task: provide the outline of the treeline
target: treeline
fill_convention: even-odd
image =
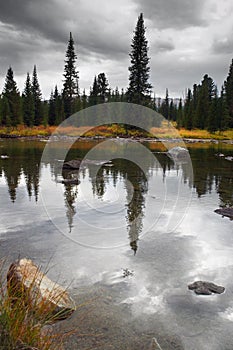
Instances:
[[[129,73],[129,85],[126,90],[110,87],[105,73],[100,73],[95,77],[88,93],[84,89],[81,93],[79,86],[79,73],[76,67],[77,56],[75,52],[74,43],[71,32],[67,48],[63,77],[63,88],[59,92],[57,86],[51,91],[50,100],[43,100],[38,78],[36,66],[34,66],[32,74],[27,73],[24,90],[20,93],[15,80],[12,66],[8,69],[3,90],[0,96],[0,125],[9,127],[23,124],[27,126],[50,125],[58,125],[74,113],[93,105],[108,102],[130,102],[144,105],[157,111],[169,120],[177,123],[178,128],[183,127],[190,130],[195,128],[206,129],[210,131],[225,130],[233,127],[233,59],[227,77],[219,93],[213,79],[206,74],[199,85],[195,84],[192,90],[188,89],[186,96],[177,103],[177,99],[170,99],[168,89],[164,100],[152,98],[152,86],[149,82],[149,70],[148,43],[146,39],[143,14],[139,15],[131,45]]]
[[[193,89],[188,89],[185,100],[180,99],[178,104],[174,104],[173,99],[169,99],[168,90],[166,92],[166,97],[162,104],[159,103],[155,108],[169,120],[177,121],[177,127],[179,128],[183,127],[188,130],[197,129],[205,129],[211,132],[225,130],[229,128],[233,128],[233,59],[228,76],[221,89],[220,94],[216,85],[211,77],[206,74],[199,85],[194,84]]]

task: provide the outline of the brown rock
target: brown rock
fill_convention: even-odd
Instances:
[[[14,299],[22,298],[22,303],[24,303],[28,306],[34,308],[37,314],[52,317],[54,321],[57,320],[66,318],[76,309],[75,304],[71,297],[68,294],[68,292],[56,283],[50,280],[46,275],[41,272],[40,268],[35,265],[31,260],[25,258],[11,264],[7,274],[8,292],[12,297]]]

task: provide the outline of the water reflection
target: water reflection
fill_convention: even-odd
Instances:
[[[148,193],[148,179],[152,177],[162,169],[162,174],[164,181],[167,175],[173,170],[173,177],[175,173],[181,171],[183,183],[194,188],[199,197],[203,196],[214,191],[218,194],[220,206],[233,206],[233,163],[215,155],[220,151],[219,146],[217,151],[215,147],[203,148],[190,148],[190,153],[192,161],[194,176],[194,181],[192,182],[190,171],[186,164],[175,165],[169,157],[162,153],[159,145],[150,144],[146,146],[151,148],[154,153],[156,158],[154,163],[145,159],[143,165],[143,170],[136,164],[127,160],[118,158],[113,160],[111,164],[105,164],[99,167],[98,172],[96,177],[96,169],[94,165],[89,165],[79,171],[63,172],[63,178],[66,180],[75,180],[78,176],[81,181],[88,181],[91,183],[92,195],[103,201],[108,194],[109,186],[116,188],[119,183],[124,188],[125,194],[125,211],[124,213],[127,224],[129,243],[132,250],[136,254],[138,247],[138,240],[143,228],[144,212],[146,200]],[[10,141],[1,141],[0,155],[6,155],[10,158],[0,157],[0,184],[7,185],[10,199],[13,203],[17,201],[18,190],[20,186],[24,186],[27,192],[29,199],[33,198],[37,203],[40,192],[39,188],[41,179],[40,168],[40,163],[44,145],[42,142],[29,141]],[[75,218],[79,215],[77,208],[79,200],[79,185],[73,181],[67,181],[60,185],[63,191],[64,209],[66,211],[67,223],[69,228],[69,232],[72,232]],[[85,154],[93,145],[83,141],[76,145],[69,153],[67,157],[71,159],[84,156]],[[60,181],[56,172],[56,168],[55,164],[44,164],[50,171],[56,182]],[[230,149],[224,151],[225,155],[231,154]]]

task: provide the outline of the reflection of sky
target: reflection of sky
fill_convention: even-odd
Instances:
[[[154,326],[157,319],[165,323],[167,328],[180,335],[186,350],[207,349],[233,349],[233,342],[229,335],[233,330],[233,300],[232,296],[233,284],[232,280],[233,270],[233,249],[232,222],[214,213],[219,203],[218,195],[214,191],[199,198],[194,194],[189,204],[192,189],[182,181],[182,171],[169,170],[164,178],[161,169],[151,169],[143,212],[143,230],[140,236],[138,253],[134,257],[129,245],[126,217],[127,193],[125,180],[119,177],[115,188],[109,176],[105,194],[101,199],[93,194],[88,171],[83,173],[75,205],[76,213],[73,219],[73,230],[69,233],[64,196],[64,185],[51,180],[50,167],[43,167],[41,175],[40,188],[41,192],[38,203],[33,200],[29,201],[26,195],[25,182],[22,177],[16,203],[11,203],[4,182],[0,181],[1,215],[0,227],[3,244],[8,237],[9,243],[2,246],[1,255],[10,254],[17,257],[19,253],[33,258],[37,262],[45,266],[50,258],[54,269],[49,273],[54,277],[60,274],[67,284],[72,279],[74,287],[96,283],[111,285],[118,285],[123,294],[120,302],[130,304],[134,317],[147,319],[148,315],[154,315]],[[197,297],[187,289],[187,284],[197,279],[210,280],[226,286],[226,291],[222,296]],[[134,276],[123,280],[121,274],[124,268],[134,269]],[[88,245],[100,247],[120,246],[112,249],[91,249]],[[82,245],[73,242],[78,240]],[[45,212],[44,203],[49,216]],[[187,208],[187,214],[182,215]]]

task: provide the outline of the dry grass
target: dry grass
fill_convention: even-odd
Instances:
[[[34,293],[33,286],[33,282],[27,292],[18,286],[10,280],[6,281],[7,280],[4,266],[6,262],[2,261],[0,268],[0,349],[3,350],[33,349],[44,350],[58,350],[63,349],[62,344],[64,335],[60,334],[54,334],[50,325],[56,318],[51,309],[48,312],[48,307],[47,303],[40,303],[40,307],[38,309],[38,295],[34,295],[33,301],[29,298],[29,294]],[[70,334],[66,333],[66,337]]]
[[[213,133],[211,133],[206,130],[197,130],[199,129],[191,130],[181,129],[180,128],[179,133],[182,138],[187,138],[206,139],[224,140],[228,139],[232,140],[233,138],[233,129],[231,129],[224,131],[217,131]]]
[[[103,137],[114,137],[118,136],[127,137],[151,137],[156,136],[156,138],[174,138],[179,137],[197,139],[213,139],[220,140],[233,139],[233,129],[211,133],[206,130],[201,130],[197,129],[191,130],[187,130],[182,128],[179,130],[175,129],[176,123],[173,122],[170,124],[163,122],[161,127],[151,128],[151,135],[143,130],[133,129],[126,130],[124,126],[115,124],[109,125],[103,125],[93,128],[89,126],[79,128],[70,126],[57,128],[56,126],[42,126],[27,127],[23,125],[20,125],[16,127],[0,127],[0,135],[6,135],[14,137],[47,137],[54,133],[56,135],[63,135],[77,137],[79,136],[92,137],[98,136]]]

